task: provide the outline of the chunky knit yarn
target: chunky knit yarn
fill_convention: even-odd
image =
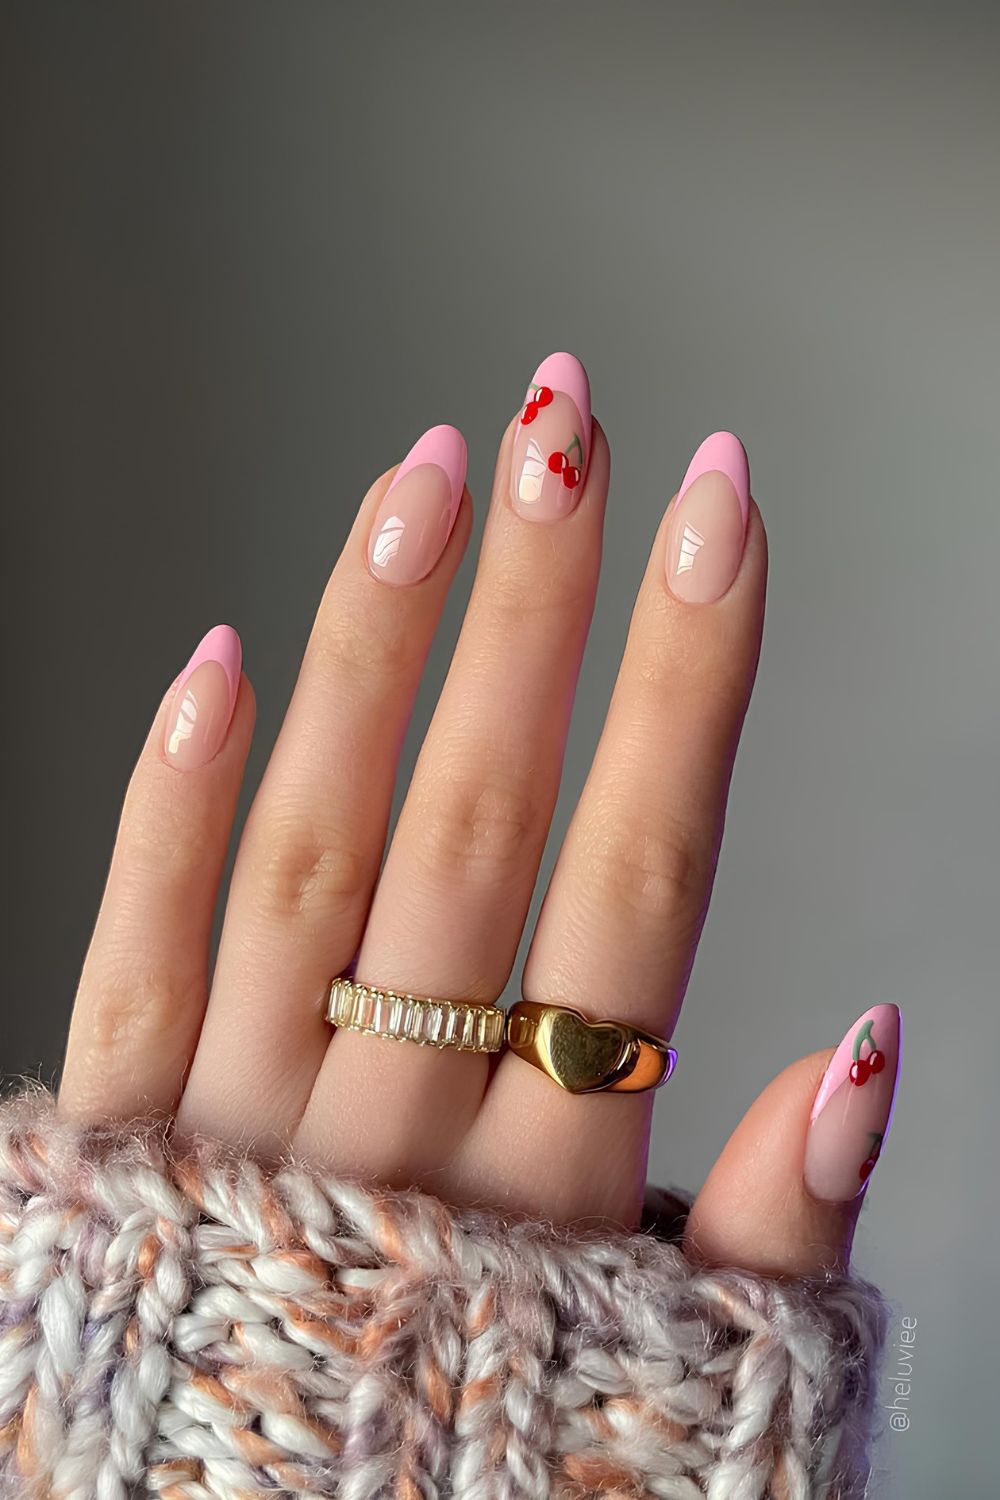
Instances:
[[[813,1285],[777,1282],[738,1271],[699,1271],[657,1233],[586,1234],[451,1209],[425,1194],[373,1191],[289,1162],[272,1171],[206,1144],[168,1147],[155,1127],[85,1133],[56,1123],[50,1097],[37,1090],[0,1107],[0,1493],[49,1500],[118,1500],[138,1496],[232,1500],[264,1495],[422,1500],[579,1500],[598,1493],[669,1500],[847,1500],[864,1492],[871,1388],[884,1319],[875,1292],[853,1279]]]

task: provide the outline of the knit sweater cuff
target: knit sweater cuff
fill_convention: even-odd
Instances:
[[[782,1282],[736,1270],[698,1270],[657,1227],[642,1233],[578,1233],[478,1212],[454,1211],[426,1194],[371,1190],[289,1161],[272,1171],[206,1143],[168,1146],[155,1126],[84,1132],[56,1122],[50,1096],[34,1090],[0,1107],[0,1494],[73,1500],[124,1500],[131,1496],[238,1500],[257,1495],[545,1500],[580,1500],[597,1492],[675,1500],[848,1500],[864,1493],[872,1390],[884,1319],[877,1293],[857,1280]]]

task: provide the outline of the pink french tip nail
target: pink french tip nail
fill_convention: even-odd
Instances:
[[[740,440],[730,432],[717,432],[704,441],[693,456],[671,510],[667,528],[665,564],[668,587],[675,596],[685,602],[699,604],[716,602],[728,591],[738,573],[743,554],[750,499],[750,473],[746,452]]]
[[[412,585],[428,575],[441,557],[455,523],[465,484],[467,453],[464,436],[453,426],[441,425],[429,430],[416,442],[398,468],[376,513],[369,539],[367,559],[373,577],[396,586]]]
[[[528,388],[517,423],[512,453],[511,478],[511,502],[514,510],[525,519],[543,522],[555,521],[569,515],[579,503],[588,470],[592,439],[592,424],[589,381],[585,368],[575,356],[567,353],[555,353],[542,360]]]
[[[169,763],[182,770],[193,770],[211,761],[223,745],[231,721],[239,686],[242,666],[242,648],[239,634],[229,625],[217,625],[204,636],[178,680],[169,709],[164,740],[164,756]]]
[[[897,1005],[880,1003],[859,1017],[838,1047],[822,1079],[811,1112],[806,1142],[804,1178],[808,1193],[822,1201],[845,1204],[862,1192],[878,1159],[891,1122],[901,1059],[901,1016]]]

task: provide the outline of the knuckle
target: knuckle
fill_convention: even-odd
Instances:
[[[369,858],[337,833],[323,839],[311,827],[291,828],[280,823],[261,826],[254,830],[252,857],[252,886],[258,907],[268,918],[329,920],[332,913],[356,907],[366,896],[372,880]]]
[[[313,663],[325,677],[338,681],[346,680],[369,692],[375,687],[381,688],[407,678],[417,670],[421,657],[418,634],[407,628],[408,623],[402,611],[390,610],[385,612],[373,611],[363,620],[348,614],[332,614],[317,626],[310,644],[310,654]]]
[[[205,818],[194,815],[179,778],[173,777],[177,785],[162,783],[157,793],[151,796],[147,786],[131,784],[125,798],[115,855],[130,873],[140,877],[147,876],[170,885],[182,886],[203,878],[205,869],[218,858],[219,833]]]
[[[689,619],[680,620],[668,611],[665,593],[644,601],[637,608],[623,666],[623,678],[626,686],[660,705],[666,698],[672,703],[694,702],[711,712],[717,709],[729,715],[747,701],[753,680],[755,657],[729,639],[718,622],[699,621],[694,629]]]
[[[440,881],[494,881],[505,872],[522,868],[535,854],[546,816],[525,777],[492,771],[472,778],[467,772],[435,784],[421,796],[418,820],[421,862]]]
[[[667,694],[674,701],[692,692],[701,695],[714,692],[718,681],[717,664],[713,654],[706,651],[703,643],[695,640],[693,634],[674,631],[643,630],[631,641],[626,666],[627,674],[639,687],[655,694],[658,699]]]
[[[675,931],[695,927],[702,915],[710,882],[710,862],[695,840],[676,824],[656,830],[618,817],[595,832],[588,844],[587,877],[593,901],[599,909],[615,911],[648,924],[667,924]]]
[[[553,616],[574,619],[591,612],[596,580],[588,569],[573,565],[547,537],[551,550],[540,557],[536,545],[523,555],[518,551],[504,553],[504,565],[492,571],[487,587],[477,602],[487,620],[505,633],[534,620],[551,620]]]
[[[119,1065],[123,1057],[155,1055],[162,1061],[176,1050],[180,1038],[185,1036],[193,1008],[201,1005],[200,986],[194,976],[165,968],[123,963],[110,967],[95,987],[89,1007],[88,1030],[92,1046],[100,1056],[113,1057]]]

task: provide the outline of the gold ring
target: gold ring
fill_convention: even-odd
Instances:
[[[589,1022],[580,1012],[567,1006],[521,1000],[509,1010],[506,1041],[513,1052],[542,1071],[567,1092],[579,1094],[601,1091],[640,1092],[658,1087],[669,1079],[676,1065],[677,1053],[664,1040],[621,1021]]]
[[[336,1027],[396,1040],[414,1042],[420,1045],[483,1053],[498,1052],[503,1045],[505,1014],[493,1004],[440,1000],[360,984],[345,975],[331,980],[325,1018]]]

